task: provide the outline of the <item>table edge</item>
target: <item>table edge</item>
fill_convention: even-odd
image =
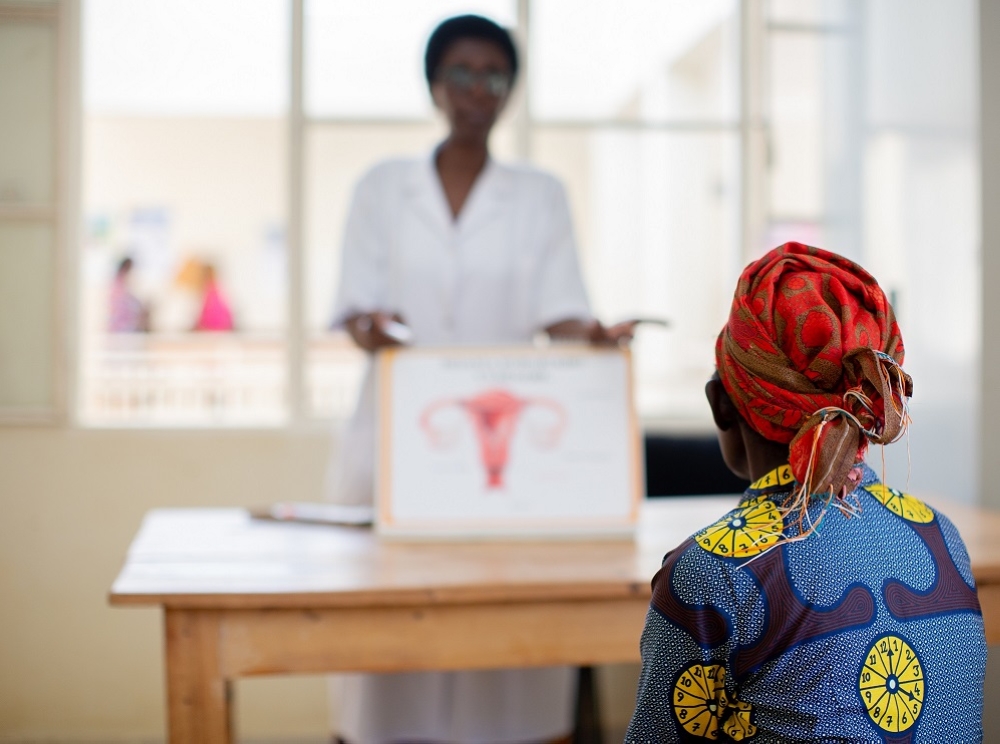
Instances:
[[[613,601],[651,598],[651,590],[648,580],[623,579],[619,581],[608,581],[571,584],[507,584],[361,591],[246,593],[235,592],[227,593],[146,593],[112,589],[108,594],[108,604],[118,607],[157,606],[181,609],[291,609],[391,607],[418,607],[494,603],[530,603],[560,601]]]

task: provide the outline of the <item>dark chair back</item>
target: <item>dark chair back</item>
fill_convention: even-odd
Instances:
[[[717,437],[713,434],[700,435],[696,434],[676,435],[647,433],[644,438],[646,494],[650,497],[698,495],[741,494],[749,483],[737,477],[725,465]]]

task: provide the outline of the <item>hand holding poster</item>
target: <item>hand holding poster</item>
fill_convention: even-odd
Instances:
[[[629,351],[560,345],[547,349],[521,348],[392,350],[381,355],[379,371],[379,464],[377,482],[377,526],[381,534],[420,536],[499,536],[628,534],[634,525],[641,491],[637,428],[632,405]]]

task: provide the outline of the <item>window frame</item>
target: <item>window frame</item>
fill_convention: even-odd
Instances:
[[[51,284],[40,288],[50,294],[51,321],[48,330],[48,356],[51,378],[47,402],[37,406],[0,405],[0,425],[59,425],[69,420],[74,390],[71,369],[74,365],[72,324],[74,293],[69,279],[73,270],[72,256],[76,246],[75,232],[71,227],[76,224],[77,162],[78,107],[74,103],[78,98],[79,85],[76,65],[79,33],[78,2],[51,0],[28,2],[0,0],[0,23],[47,25],[54,36],[53,50],[52,137],[50,143],[52,158],[52,189],[47,202],[0,205],[0,225],[39,224],[49,227],[53,271]]]
[[[531,5],[539,0],[517,0],[514,32],[522,52],[523,81],[510,104],[516,155],[530,161],[533,133],[550,129],[565,129],[667,132],[731,132],[738,136],[739,195],[737,204],[741,260],[751,260],[765,236],[769,217],[766,202],[768,130],[764,104],[763,61],[766,48],[766,0],[742,0],[737,4],[739,77],[737,116],[728,121],[674,119],[644,122],[601,119],[536,119],[531,114],[527,90],[530,85]],[[287,138],[286,255],[288,278],[284,365],[287,383],[286,417],[284,424],[239,426],[239,430],[327,430],[330,421],[311,415],[308,409],[307,371],[308,335],[305,295],[306,141],[312,127],[334,124],[376,123],[382,126],[411,126],[415,120],[375,117],[308,116],[305,107],[305,0],[287,0],[290,17],[289,104],[285,116]],[[59,98],[68,103],[62,122],[64,149],[60,159],[65,187],[59,209],[62,224],[77,227],[63,233],[56,297],[60,299],[59,330],[53,343],[64,352],[57,375],[62,391],[58,415],[81,428],[120,428],[121,424],[83,424],[80,420],[80,328],[73,311],[79,295],[78,245],[80,238],[80,137],[82,113],[79,73],[81,37],[80,0],[60,2],[61,52]],[[643,417],[644,427],[657,430],[703,428],[705,422]],[[200,431],[235,428],[223,425],[211,424],[178,427]],[[156,430],[165,428],[154,424],[134,428]],[[68,273],[76,279],[67,283]]]

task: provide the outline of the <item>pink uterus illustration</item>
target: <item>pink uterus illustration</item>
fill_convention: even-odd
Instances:
[[[504,473],[509,459],[510,443],[522,414],[529,406],[547,410],[553,418],[543,426],[535,427],[532,432],[535,445],[546,449],[557,445],[565,426],[566,416],[563,407],[553,400],[542,398],[521,398],[504,389],[490,389],[471,398],[441,400],[430,404],[421,415],[420,424],[434,447],[446,447],[454,443],[455,432],[442,426],[434,420],[445,409],[457,407],[465,411],[479,444],[481,460],[487,476],[487,488],[500,489],[504,487]]]

